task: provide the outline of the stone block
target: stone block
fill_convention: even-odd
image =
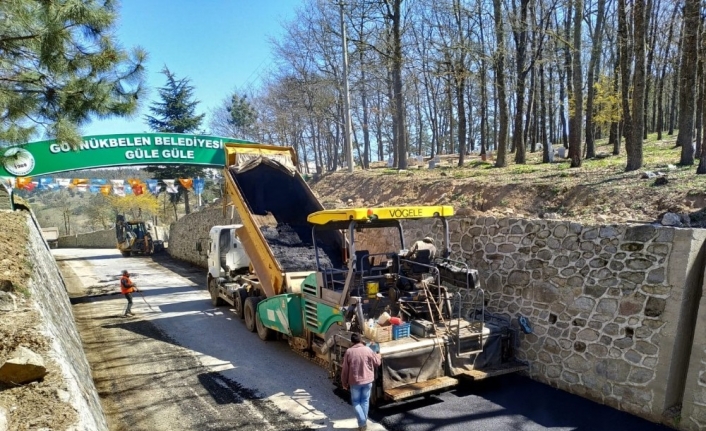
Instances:
[[[670,248],[668,244],[658,243],[654,244],[651,244],[647,249],[648,252],[654,254],[661,256],[665,256],[669,254],[669,252]]]
[[[575,384],[579,382],[579,379],[578,374],[568,371],[565,370],[562,374],[562,379],[566,382],[570,384]]]
[[[614,341],[613,344],[616,348],[622,349],[626,349],[632,346],[634,342],[632,338],[630,337],[624,337]]]
[[[543,349],[550,353],[555,354],[559,354],[562,350],[556,340],[555,340],[551,338],[547,338],[544,342]]]
[[[593,342],[598,340],[600,335],[598,331],[589,328],[585,328],[578,332],[577,337],[579,340],[589,342]]]
[[[569,312],[578,312],[583,311],[588,312],[592,312],[596,302],[594,299],[587,297],[582,296],[576,299],[569,308]]]
[[[641,258],[634,258],[632,259],[627,259],[625,262],[626,266],[630,269],[638,271],[643,271],[651,267],[653,264],[649,259]]]
[[[626,381],[632,367],[631,365],[621,359],[601,359],[597,361],[594,371],[597,375],[611,381],[618,383]]]
[[[612,238],[617,236],[619,232],[618,233],[618,229],[614,226],[604,226],[599,229],[599,237],[604,238]]]
[[[42,356],[23,346],[19,346],[16,350],[11,353],[10,356],[0,368],[0,381],[9,384],[23,384],[42,379],[47,373]]]
[[[511,271],[508,277],[508,284],[518,286],[527,286],[530,281],[530,273],[527,271],[522,271],[514,270],[516,271]]]
[[[616,260],[612,260],[609,264],[609,268],[614,271],[622,271],[625,267],[624,263],[621,262]]]
[[[586,345],[585,343],[578,341],[576,341],[573,346],[574,350],[577,352],[581,353],[585,351],[587,346]],[[588,362],[584,360],[583,360],[584,363]]]
[[[628,252],[637,252],[643,250],[644,246],[644,244],[638,243],[624,243],[620,245],[620,250]]]
[[[534,300],[540,303],[550,304],[554,302],[560,298],[560,293],[558,289],[550,283],[542,283],[533,287],[533,294]]]
[[[634,299],[629,298],[620,302],[619,309],[619,314],[622,316],[629,316],[638,314],[642,312],[643,308],[643,304],[634,300]]]
[[[630,373],[628,380],[629,382],[637,384],[644,384],[650,382],[654,377],[654,371],[650,369],[644,368],[634,368]]]
[[[597,228],[587,228],[583,230],[582,237],[583,240],[592,240],[598,238],[598,236],[599,232]]]
[[[608,349],[606,346],[599,344],[592,344],[587,346],[587,352],[597,357],[602,358],[606,357],[608,354]]]
[[[654,242],[661,243],[670,243],[673,241],[674,237],[674,229],[672,228],[662,228],[658,229],[658,234],[656,238],[655,237]]]
[[[561,244],[558,239],[552,238],[548,238],[547,241],[547,247],[553,250],[557,250],[561,248]]]
[[[641,353],[652,356],[657,354],[658,351],[658,347],[653,344],[650,343],[645,341],[637,341],[635,344],[635,349]]]
[[[625,353],[625,359],[632,363],[636,364],[640,363],[642,359],[642,355],[640,354],[636,351],[632,349]]]
[[[645,315],[649,317],[658,317],[664,312],[666,305],[666,300],[661,298],[651,297],[647,301],[645,308]]]
[[[638,226],[632,226],[627,228],[624,237],[625,241],[645,242],[649,241],[655,237],[657,233],[657,229],[653,226],[649,225],[642,225]]]
[[[561,374],[562,370],[561,366],[555,365],[548,365],[546,368],[546,376],[551,379],[555,379],[559,377]]]
[[[608,288],[600,285],[589,285],[584,287],[583,292],[586,295],[590,297],[598,299],[599,298],[604,295],[607,289]]]
[[[578,372],[583,372],[587,371],[592,368],[592,364],[579,354],[573,354],[565,360],[565,364],[570,370]]]
[[[618,306],[618,300],[610,298],[602,298],[598,303],[596,309],[597,312],[608,314],[613,314],[617,312]]]

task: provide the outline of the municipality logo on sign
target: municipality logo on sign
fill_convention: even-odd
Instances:
[[[5,151],[4,156],[3,164],[6,170],[10,173],[17,176],[24,176],[30,173],[35,168],[35,160],[33,155],[28,151],[22,148],[14,147]]]

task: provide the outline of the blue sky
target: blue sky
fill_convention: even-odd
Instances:
[[[122,0],[117,36],[124,47],[142,46],[148,53],[146,84],[149,88],[147,96],[138,115],[131,119],[119,119],[97,120],[81,128],[84,135],[145,132],[149,131],[143,119],[150,101],[158,97],[156,89],[164,85],[165,79],[160,71],[165,64],[179,78],[188,77],[195,88],[195,98],[200,101],[200,112],[207,114],[235,89],[256,85],[272,64],[270,39],[279,37],[282,33],[282,23],[291,20],[302,0]],[[208,126],[208,115],[203,124],[204,128]]]

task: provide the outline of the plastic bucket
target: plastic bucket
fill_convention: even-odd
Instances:
[[[367,295],[369,299],[377,298],[376,297],[379,290],[379,283],[375,281],[370,281],[366,283]]]

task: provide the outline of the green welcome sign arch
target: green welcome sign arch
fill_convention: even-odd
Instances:
[[[177,164],[200,165],[206,167],[223,167],[225,163],[224,143],[253,143],[248,141],[216,136],[168,133],[138,133],[136,134],[120,134],[85,136],[78,148],[74,149],[69,144],[50,140],[29,143],[23,146],[1,150],[3,155],[0,176],[13,177],[38,176],[79,169],[88,169],[134,165],[162,165]]]

